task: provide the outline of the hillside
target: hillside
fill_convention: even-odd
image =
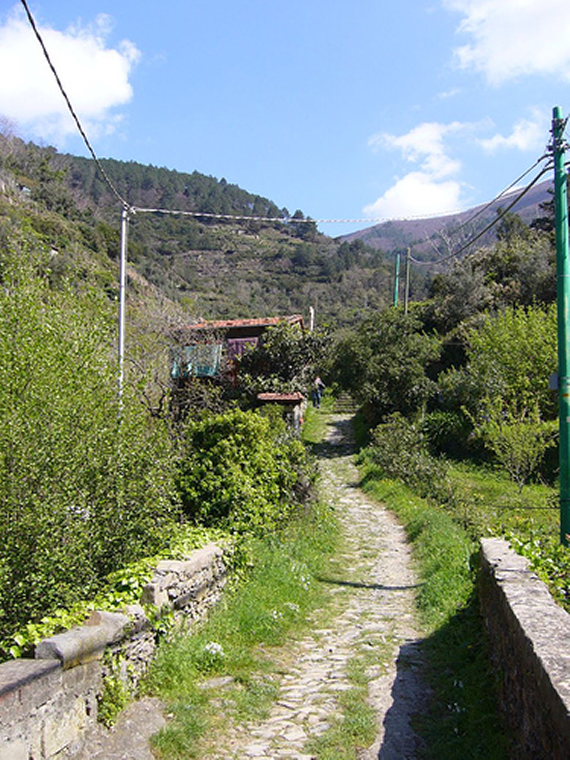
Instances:
[[[507,204],[512,196],[506,196],[469,222],[483,206],[455,215],[424,220],[392,221],[336,239],[321,234],[299,209],[291,217],[304,223],[215,219],[146,213],[132,215],[129,236],[129,274],[134,287],[129,296],[137,298],[143,312],[148,308],[161,316],[167,306],[180,320],[255,317],[284,313],[307,313],[310,306],[316,309],[318,323],[339,327],[358,324],[366,314],[383,308],[392,302],[394,253],[410,246],[418,258],[433,258],[435,253],[446,256],[496,218],[496,209]],[[59,252],[54,267],[63,272],[70,262],[96,274],[96,278],[112,295],[116,292],[120,205],[91,160],[59,153],[54,149],[27,144],[13,136],[0,135],[0,189],[12,212],[31,221],[47,245]],[[122,196],[137,207],[222,215],[290,218],[290,211],[226,181],[195,172],[189,173],[104,158],[103,167]],[[532,189],[515,209],[526,222],[539,216],[541,204],[549,199],[548,181]],[[420,300],[427,295],[431,273],[411,269],[411,298]],[[481,238],[480,244],[491,243],[495,232]]]
[[[468,220],[483,210],[487,203],[460,213],[426,219],[389,221],[339,238],[348,241],[360,240],[371,247],[386,251],[400,250],[412,246],[415,256],[430,258],[437,252],[444,255],[450,252],[452,245],[460,246],[496,218],[497,211],[508,206],[520,191],[520,189],[507,194],[499,201],[493,203],[470,224]],[[528,224],[542,214],[541,205],[551,199],[549,191],[552,186],[552,181],[545,181],[535,186],[513,207],[512,212],[517,214]],[[492,242],[495,238],[494,230],[489,233],[478,241],[480,245]]]
[[[381,308],[391,301],[392,265],[383,253],[358,241],[350,242],[336,241],[317,232],[315,223],[236,222],[140,213],[132,216],[129,237],[130,274],[151,284],[170,302],[177,303],[188,316],[208,318],[252,317],[316,309],[318,321],[346,324],[359,320],[362,310]],[[52,148],[41,148],[12,137],[0,137],[0,171],[6,188],[11,187],[12,202],[50,217],[40,223],[47,244],[59,250],[65,248],[70,234],[82,241],[74,256],[82,256],[78,249],[84,246],[88,260],[93,252],[109,276],[116,280],[116,260],[118,255],[120,206],[90,160],[58,153]],[[122,196],[135,206],[230,215],[285,217],[290,214],[267,199],[220,180],[197,173],[187,174],[167,169],[107,159],[101,163]],[[301,211],[295,210],[293,219],[306,219]]]

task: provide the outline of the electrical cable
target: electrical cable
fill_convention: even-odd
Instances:
[[[118,191],[108,176],[93,148],[72,105],[48,52],[45,44],[38,29],[33,16],[26,0],[21,0],[23,6],[30,24],[41,47],[48,64],[54,76],[61,93],[80,133],[86,146],[94,160],[96,165],[108,186],[116,197],[124,207],[130,210],[131,207]]]
[[[390,221],[414,221],[434,218],[461,213],[456,211],[445,213],[399,217],[390,217],[340,218],[314,219],[309,217],[305,218],[240,215],[226,214],[159,208],[144,208],[134,206],[133,211],[140,213],[187,216],[197,218],[243,221],[254,221],[271,223],[296,224],[304,224],[308,223],[321,224],[348,223],[382,223]],[[499,200],[543,161],[549,154],[545,154],[497,195],[494,199],[483,206],[473,215],[453,230],[454,234],[487,210],[491,206]]]
[[[424,266],[438,265],[456,257],[472,245],[484,235],[504,217],[530,190],[538,181],[552,167],[548,166],[541,170],[541,171],[506,208],[502,210],[492,222],[484,227],[481,231],[458,249],[449,255],[439,259],[427,261],[422,261],[410,256],[410,260],[417,265]]]
[[[28,19],[71,115],[92,158],[109,188],[127,212],[152,213],[224,220],[269,222],[274,223],[295,224],[372,223],[380,223],[388,221],[405,221],[435,218],[446,215],[439,214],[396,218],[350,218],[321,219],[285,217],[271,217],[223,214],[155,208],[143,208],[131,206],[123,197],[110,179],[88,138],[84,129],[73,107],[54,65],[26,0],[21,0]],[[498,222],[503,215],[519,201],[548,169],[544,169],[527,188],[495,220],[456,252],[444,258],[427,262],[410,257],[412,261],[418,265],[428,265],[442,263],[458,255],[475,242]],[[547,157],[546,154],[515,180],[494,199],[480,209],[454,230],[454,234],[482,214]],[[569,122],[567,117],[563,127]]]
[[[251,221],[256,221],[287,224],[291,223],[298,224],[312,223],[317,224],[352,223],[381,223],[391,221],[408,221],[438,218],[447,214],[422,215],[402,217],[362,218],[330,218],[326,219],[306,217],[307,218],[257,216],[224,214],[157,208],[144,208],[133,206],[133,212],[142,213],[174,215],[224,220]],[[449,215],[460,212],[448,212]]]
[[[475,213],[453,230],[451,234],[455,234],[490,208],[494,204],[497,202],[532,171],[544,160],[550,156],[546,154],[541,157],[530,167],[512,182],[509,186],[504,189],[492,200],[483,206]]]

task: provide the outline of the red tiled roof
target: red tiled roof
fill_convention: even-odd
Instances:
[[[299,392],[285,393],[269,392],[257,393],[257,399],[261,401],[267,401],[300,402],[304,400],[305,398],[303,394]]]
[[[261,318],[226,320],[212,320],[204,321],[186,326],[186,330],[213,329],[218,329],[236,327],[254,327],[273,326],[285,321],[294,324],[298,323],[303,324],[303,315],[296,314],[285,316]]]

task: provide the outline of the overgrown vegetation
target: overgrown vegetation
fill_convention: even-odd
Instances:
[[[0,644],[5,654],[27,653],[38,639],[85,620],[94,605],[113,610],[130,602],[146,571],[147,559],[177,551],[182,540],[190,550],[188,525],[222,525],[233,534],[261,533],[282,524],[310,493],[312,470],[301,444],[288,434],[282,421],[234,410],[229,416],[194,419],[187,427],[175,424],[169,412],[169,351],[174,330],[190,315],[130,269],[127,374],[121,402],[117,392],[116,330],[118,234],[110,223],[77,205],[78,191],[69,185],[71,160],[62,162],[56,153],[4,136],[0,140],[0,279],[2,287],[0,294],[0,519],[3,531],[0,564]],[[221,427],[228,435],[213,453],[213,438]],[[131,254],[144,256],[135,234]],[[192,468],[209,476],[198,481],[190,475]],[[192,447],[203,436],[201,453]],[[223,468],[228,467],[226,483],[222,483]],[[196,500],[211,497],[211,505]]]
[[[472,493],[462,493],[450,482],[442,457],[494,467],[507,473],[517,487],[512,502],[516,505],[530,484],[541,482],[554,484],[557,476],[557,394],[549,389],[549,379],[556,371],[556,321],[552,229],[546,217],[532,229],[511,213],[498,224],[498,241],[433,279],[429,301],[412,305],[408,316],[395,309],[363,324],[338,342],[329,378],[357,398],[371,426],[382,423],[373,437],[373,456],[389,476],[401,478],[418,492],[454,509],[457,516],[471,514],[471,528],[480,532],[508,534],[501,523],[478,516],[479,503]],[[523,518],[509,528],[508,535],[520,546],[528,546],[536,540]],[[543,567],[558,565],[562,550],[556,552],[556,562],[552,550],[542,538]],[[561,577],[554,570],[555,583],[560,587]],[[550,525],[556,544],[557,527]],[[386,440],[386,446],[377,446],[380,437]]]
[[[180,513],[174,486],[173,445],[166,421],[148,416],[131,384],[126,386],[121,411],[117,399],[117,374],[112,349],[114,334],[111,302],[90,284],[66,279],[52,286],[52,256],[33,232],[5,226],[0,256],[0,449],[0,521],[2,525],[2,555],[0,569],[0,626],[5,634],[29,619],[37,620],[51,610],[94,595],[110,573],[139,558],[158,552],[166,543]]]
[[[423,583],[418,593],[419,606],[431,631],[430,641],[433,663],[434,711],[424,727],[433,757],[506,757],[506,746],[494,724],[496,712],[492,694],[493,675],[489,670],[475,596],[474,576],[478,539],[484,535],[506,536],[514,548],[530,557],[534,569],[548,582],[556,598],[567,606],[570,587],[570,551],[559,544],[554,486],[557,474],[556,394],[549,390],[549,377],[556,370],[556,312],[551,227],[543,222],[532,230],[513,215],[506,215],[499,227],[498,241],[433,279],[429,301],[411,305],[409,316],[396,309],[368,321],[338,341],[328,379],[353,394],[370,426],[369,443],[362,453],[363,485],[395,510],[406,527],[419,561]]]
[[[223,599],[206,622],[188,637],[183,631],[162,647],[148,679],[146,689],[166,701],[172,719],[154,740],[155,750],[159,757],[177,760],[202,756],[210,734],[234,721],[244,721],[263,717],[277,694],[279,664],[272,660],[271,647],[284,644],[294,631],[305,624],[307,614],[322,602],[322,589],[316,580],[324,570],[338,539],[337,527],[332,513],[325,506],[315,505],[311,511],[300,514],[284,529],[256,541],[252,551],[256,561],[247,578]],[[220,698],[224,707],[220,711]]]
[[[222,415],[207,416],[200,420],[190,422],[186,428],[178,484],[184,510],[191,519],[205,525],[222,526],[233,532],[258,534],[272,530],[287,520],[295,506],[307,500],[311,487],[310,465],[304,445],[287,426],[276,409],[271,418],[260,414],[235,410]]]

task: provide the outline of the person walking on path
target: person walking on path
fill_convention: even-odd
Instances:
[[[320,406],[323,394],[326,387],[320,376],[316,376],[313,385],[312,398],[315,408],[320,408]]]

